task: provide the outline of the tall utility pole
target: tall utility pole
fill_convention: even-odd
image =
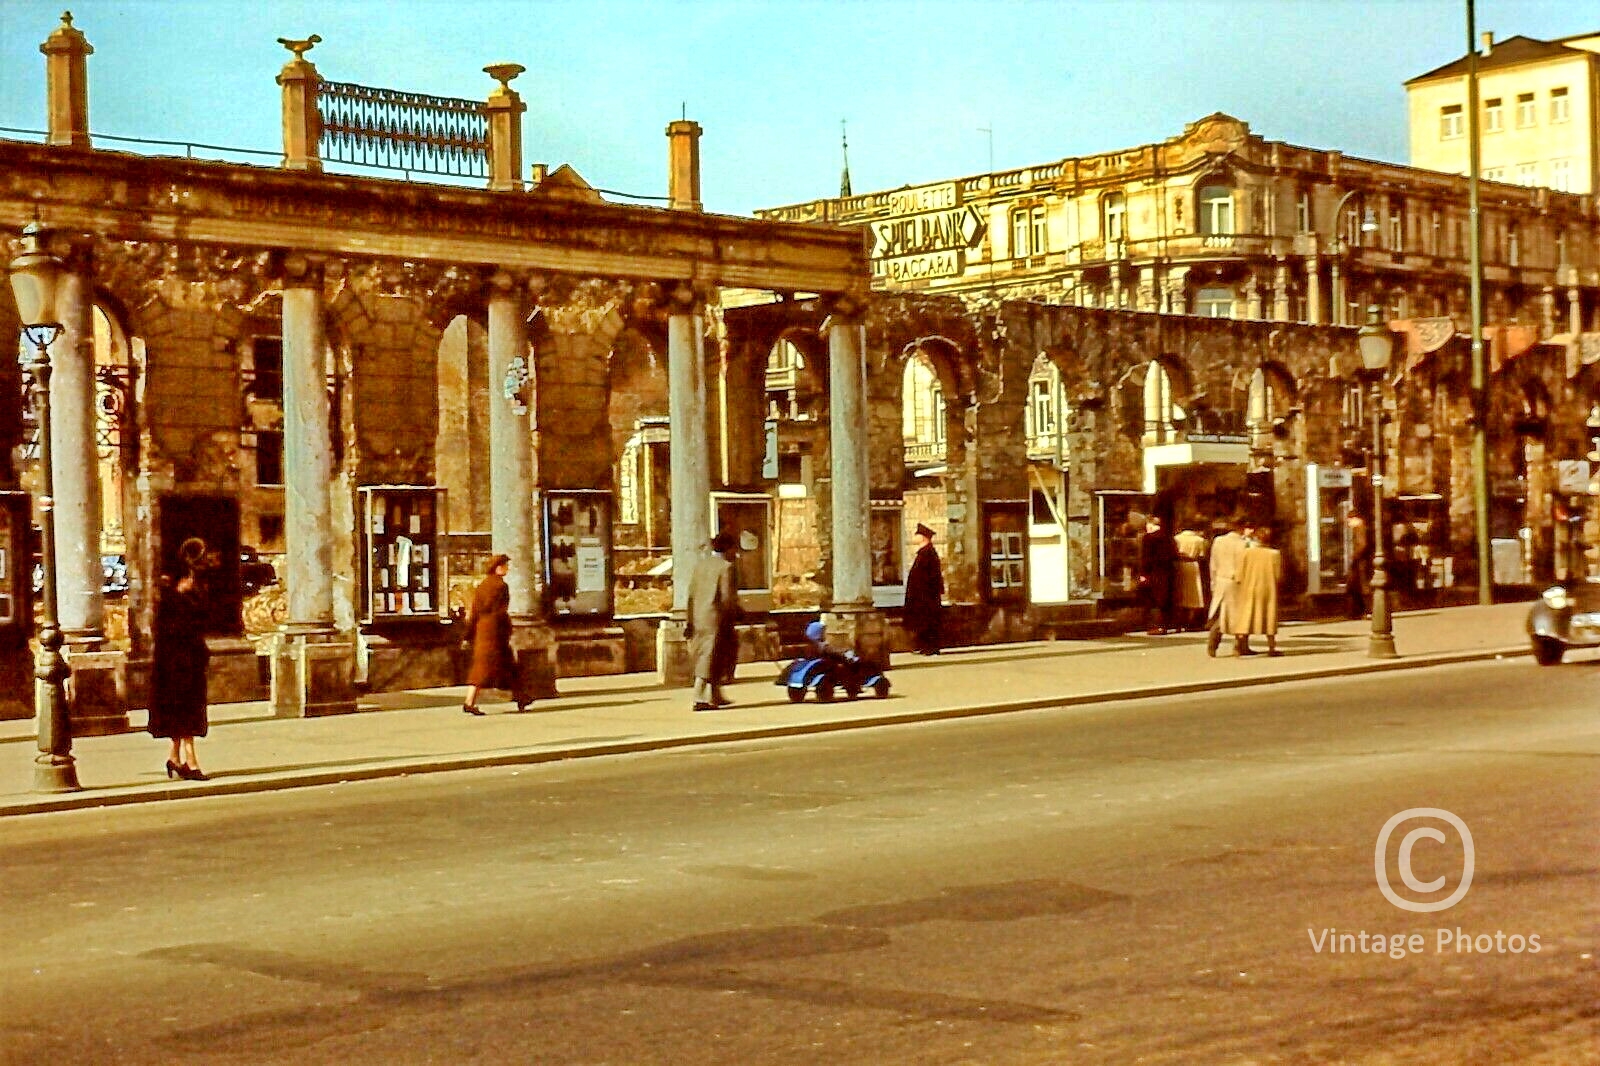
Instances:
[[[1472,425],[1471,455],[1473,471],[1475,534],[1480,605],[1493,603],[1493,575],[1489,536],[1489,503],[1487,453],[1487,380],[1483,336],[1480,182],[1480,149],[1478,59],[1475,20],[1475,0],[1466,0],[1468,76],[1469,190],[1471,355],[1470,401]]]

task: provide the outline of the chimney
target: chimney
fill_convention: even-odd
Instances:
[[[87,56],[93,54],[93,50],[82,32],[73,26],[70,11],[61,16],[61,23],[40,47],[40,51],[47,56],[47,145],[89,148],[91,144],[88,128]]]
[[[674,210],[703,211],[700,193],[700,166],[699,139],[703,129],[691,120],[683,119],[669,123],[666,132],[669,138],[669,207]]]
[[[1492,31],[1484,31],[1480,35],[1482,54],[1485,56],[1491,55],[1494,41],[1494,35]]]

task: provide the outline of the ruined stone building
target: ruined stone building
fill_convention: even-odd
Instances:
[[[1329,318],[1373,296],[1458,303],[1453,256],[1333,239],[1334,220],[1401,212],[1396,174],[1439,185],[1384,233],[1412,240],[1431,210],[1456,218],[1449,178],[1262,143],[1225,116],[1199,124],[1172,144],[1059,168],[856,199],[885,215],[844,226],[825,202],[755,220],[702,211],[696,123],[667,126],[667,207],[618,205],[568,167],[523,166],[515,65],[486,67],[494,85],[481,102],[405,94],[406,117],[432,132],[405,169],[452,171],[456,184],[332,172],[388,145],[376,132],[394,94],[324,79],[299,40],[278,79],[286,120],[277,166],[129,155],[94,143],[84,94],[88,41],[66,21],[44,45],[52,105],[43,144],[0,139],[0,227],[10,238],[36,222],[66,269],[57,309],[66,333],[50,347],[57,576],[79,729],[121,729],[146,698],[151,612],[184,539],[202,537],[214,558],[211,685],[215,699],[269,698],[280,715],[354,710],[359,690],[455,684],[459,608],[491,552],[508,554],[519,671],[536,694],[566,675],[655,669],[667,684],[685,681],[681,580],[717,527],[741,530],[746,657],[769,657],[821,610],[835,638],[872,652],[896,645],[909,530],[921,521],[938,531],[958,641],[1013,639],[1128,602],[1138,519],[1154,510],[1181,524],[1241,511],[1280,529],[1294,602],[1313,606],[1343,578],[1342,513],[1360,504],[1375,413],[1354,383],[1355,326]],[[1598,403],[1592,199],[1509,187],[1528,266],[1495,266],[1499,306],[1539,312],[1496,336],[1491,408],[1497,580],[1520,583],[1594,566],[1586,413]],[[1396,359],[1383,406],[1394,512],[1408,524],[1404,595],[1420,603],[1473,581],[1466,345],[1451,326],[1393,306]],[[0,713],[25,714],[27,513],[40,427],[20,395],[24,364],[0,359],[0,501],[9,501],[0,605]],[[1197,311],[1204,290],[1235,285],[1234,317],[1157,313],[1157,297]],[[892,264],[949,250],[955,274],[894,278]],[[1295,200],[1265,195],[1298,175],[1317,220],[1292,232]],[[16,309],[0,296],[0,330],[17,330]],[[1122,243],[1090,234],[1120,216]],[[1560,261],[1578,281],[1548,293]],[[1015,259],[1007,240],[1044,241]]]

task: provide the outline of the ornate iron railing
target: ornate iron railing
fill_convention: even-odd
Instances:
[[[488,119],[483,101],[434,96],[325,80],[318,86],[318,108],[321,121],[320,156],[327,161],[462,177],[488,178]]]

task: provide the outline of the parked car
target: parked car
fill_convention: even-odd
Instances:
[[[1533,605],[1528,615],[1527,626],[1535,659],[1541,665],[1557,665],[1570,648],[1600,648],[1600,582],[1570,580],[1547,588]]]

